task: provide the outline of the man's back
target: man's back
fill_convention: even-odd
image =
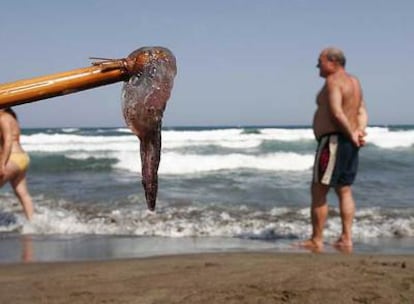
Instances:
[[[350,124],[352,129],[358,129],[358,121],[357,119],[359,110],[361,106],[362,98],[362,94],[360,84],[357,78],[346,73],[338,73],[331,76],[336,84],[339,88],[341,92],[342,102],[342,108]]]

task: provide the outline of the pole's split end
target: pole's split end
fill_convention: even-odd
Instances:
[[[97,57],[90,57],[88,58],[96,61],[91,62],[93,66],[101,67],[102,71],[107,71],[115,69],[123,69],[126,74],[130,77],[141,74],[145,66],[149,64],[154,61],[170,61],[176,71],[176,66],[175,59],[171,52],[167,48],[161,47],[142,47],[132,52],[128,57],[124,58],[117,59]]]

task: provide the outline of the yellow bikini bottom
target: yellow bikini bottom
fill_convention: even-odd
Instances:
[[[27,169],[30,162],[30,159],[27,153],[23,152],[12,152],[10,155],[9,160],[16,164],[19,168],[19,169],[23,171]]]

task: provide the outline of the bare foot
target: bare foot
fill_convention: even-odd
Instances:
[[[317,252],[318,253],[322,251],[323,247],[323,242],[314,240],[315,239],[309,239],[307,240],[293,244],[293,246],[310,250],[313,252]]]
[[[341,238],[334,243],[333,244],[334,247],[338,250],[344,253],[352,253],[353,248],[353,244],[352,241],[347,241]]]

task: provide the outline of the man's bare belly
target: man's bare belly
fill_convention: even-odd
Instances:
[[[341,133],[341,131],[336,128],[331,128],[315,129],[315,128],[313,129],[314,133],[316,139],[319,139],[325,135],[335,133]]]

